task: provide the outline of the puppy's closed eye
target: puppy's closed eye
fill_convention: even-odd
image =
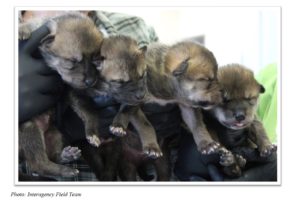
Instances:
[[[213,80],[213,78],[205,77],[201,77],[203,78],[198,78],[197,81],[204,82],[212,82]]]
[[[100,66],[102,61],[99,59],[97,60],[93,60],[92,62],[96,67]]]
[[[246,97],[248,98],[243,98],[252,105],[256,104],[258,98],[256,97]]]
[[[231,100],[229,98],[225,97],[223,97],[223,103],[229,103]]]
[[[117,80],[110,80],[110,82],[117,83],[123,83],[124,81],[120,79],[115,79]]]
[[[197,80],[197,81],[201,81],[201,82],[205,81],[209,81],[209,79],[207,78],[200,78],[198,79]]]
[[[74,63],[78,63],[82,62],[82,59],[79,59],[74,57],[74,58],[67,59],[70,61]]]

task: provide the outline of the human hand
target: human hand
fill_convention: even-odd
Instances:
[[[37,58],[32,55],[37,52],[40,42],[49,32],[48,28],[44,25],[32,33],[30,38],[25,41],[19,41],[19,124],[46,110],[55,104],[59,98],[58,94],[62,91],[63,86],[62,81],[58,74],[52,70],[46,65],[41,57]]]

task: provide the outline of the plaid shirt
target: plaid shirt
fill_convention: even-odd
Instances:
[[[95,11],[91,13],[95,23],[102,32],[106,35],[114,35],[119,34],[128,36],[134,39],[138,42],[139,47],[147,46],[149,44],[153,42],[157,42],[158,38],[153,27],[147,26],[144,20],[138,17],[128,15],[119,13],[110,13],[102,11]]]
[[[98,180],[95,175],[90,168],[82,158],[81,158],[76,161],[71,162],[63,165],[70,167],[74,169],[78,169],[79,170],[79,174],[73,177],[66,177],[52,176],[48,176],[46,177],[52,178],[58,181],[98,181]],[[31,169],[27,162],[25,160],[24,162],[19,164],[19,171],[28,175],[37,176]]]

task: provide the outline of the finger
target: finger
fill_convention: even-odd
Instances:
[[[55,70],[48,66],[47,65],[43,59],[41,59],[27,58],[31,60],[32,65],[27,69],[22,69],[22,72],[23,70],[25,75],[27,71],[28,72],[30,73],[34,72],[41,75],[48,75],[57,74],[57,72]]]
[[[37,104],[33,102],[31,102],[27,97],[25,100],[19,99],[19,123],[22,123],[37,115],[42,113],[49,109],[51,107],[55,105],[55,104],[58,100],[58,98],[54,96],[44,95],[39,95],[37,96],[35,95],[33,96],[39,100],[39,103]]]
[[[45,25],[43,25],[32,33],[31,36],[27,42],[24,46],[24,51],[30,53],[30,54],[34,52],[38,47],[40,43],[41,39],[42,39],[50,33],[50,32],[47,26]]]
[[[44,104],[41,104],[37,105],[37,110],[41,111],[42,112],[43,112],[54,106],[57,102],[59,98],[60,97],[49,95],[40,95],[39,98],[40,102]]]

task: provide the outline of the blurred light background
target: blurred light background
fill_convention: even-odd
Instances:
[[[214,53],[220,66],[230,63],[240,63],[252,69],[256,73],[268,64],[275,63],[279,66],[280,62],[280,35],[281,31],[280,22],[280,7],[172,7],[105,7],[101,9],[107,11],[124,13],[141,17],[150,25],[154,27],[159,37],[161,42],[169,44],[191,37],[204,37],[205,46]]]

